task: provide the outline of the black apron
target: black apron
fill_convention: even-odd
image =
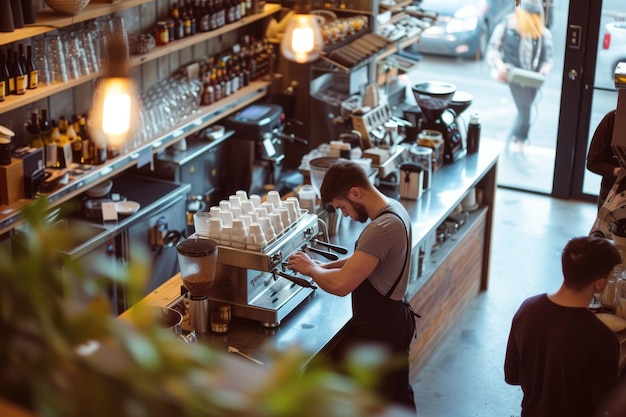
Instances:
[[[413,391],[408,383],[409,377],[409,370],[408,353],[411,340],[414,336],[416,329],[415,318],[419,317],[405,300],[394,300],[389,298],[399,283],[404,273],[411,246],[407,235],[407,250],[403,268],[390,290],[384,295],[377,291],[367,278],[352,293],[353,318],[350,324],[349,340],[351,344],[375,343],[387,348],[400,365],[384,375],[379,384],[380,391],[389,399],[415,409],[413,398]],[[391,211],[385,211],[378,216],[388,213],[397,216],[404,223],[399,215]]]

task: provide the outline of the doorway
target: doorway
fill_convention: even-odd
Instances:
[[[531,126],[528,137],[528,141],[523,153],[508,152],[508,142],[517,113],[509,84],[493,79],[491,68],[484,56],[477,59],[460,56],[443,56],[424,53],[423,58],[410,78],[412,83],[436,80],[451,82],[457,86],[457,91],[469,92],[473,97],[472,105],[460,116],[467,120],[473,114],[477,112],[481,120],[481,146],[495,147],[501,151],[498,176],[498,185],[511,188],[546,194],[552,193],[559,117],[559,104],[561,100],[562,81],[569,0],[556,0],[551,2],[548,20],[554,43],[554,66],[541,87],[531,108]],[[509,13],[515,9],[512,0],[502,5],[507,7]],[[489,31],[492,32],[498,21],[489,21]],[[496,2],[491,2],[491,7],[495,6]]]
[[[626,60],[626,9],[620,0],[603,0],[599,28],[596,65],[593,88],[592,103],[590,119],[590,127],[587,139],[587,150],[589,147],[594,131],[606,113],[615,108],[617,103],[617,92],[614,85],[613,74],[618,62]],[[601,177],[585,169],[582,184],[582,195],[587,196],[597,197],[600,186]]]

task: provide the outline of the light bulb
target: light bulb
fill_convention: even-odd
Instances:
[[[134,129],[133,123],[135,122],[138,112],[137,95],[132,81],[125,77],[111,77],[102,79],[95,94],[93,106],[88,122],[91,136],[96,143],[102,145],[106,143],[106,147],[112,150],[121,150]]]
[[[300,63],[305,63],[314,61],[320,56],[323,46],[323,41],[320,28],[317,20],[317,16],[308,14],[296,14],[290,20],[281,42],[281,52],[286,59]]]

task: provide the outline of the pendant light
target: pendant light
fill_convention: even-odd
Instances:
[[[281,43],[281,53],[287,59],[299,63],[307,63],[318,59],[322,51],[323,45],[323,41],[318,21],[318,17],[310,13],[310,6],[308,0],[297,0],[294,6],[295,15],[291,17]]]
[[[96,85],[92,108],[88,120],[89,131],[93,141],[100,146],[105,145],[109,152],[114,155],[122,151],[130,136],[135,133],[135,124],[138,120],[139,108],[138,96],[134,83],[128,76],[128,47],[122,36],[113,35],[108,46],[108,61],[105,65],[104,77],[100,79]]]

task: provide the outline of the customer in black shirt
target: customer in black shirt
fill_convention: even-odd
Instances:
[[[589,236],[571,239],[564,248],[562,255],[562,267],[564,280],[558,291],[552,294],[543,294],[532,297],[523,302],[513,319],[504,364],[505,382],[514,385],[520,385],[523,392],[521,417],[592,417],[618,380],[620,347],[616,335],[587,308],[594,294],[603,290],[615,266],[621,263],[621,256],[610,240]]]
[[[610,110],[603,118],[594,131],[587,156],[587,169],[592,172],[602,176],[598,199],[598,208],[601,208],[611,188],[614,184],[617,178],[620,168],[619,162],[611,146],[616,110]]]

